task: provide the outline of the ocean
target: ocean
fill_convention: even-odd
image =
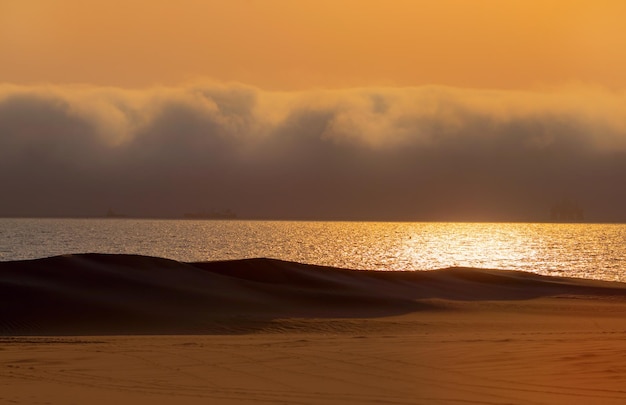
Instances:
[[[118,219],[52,219],[0,218],[0,261],[31,259],[65,254],[94,252],[136,254],[162,257],[182,261],[204,261],[267,257],[312,264],[366,270],[428,270],[457,266],[529,271],[538,274],[588,278],[626,282],[626,224],[474,223],[345,222],[190,220]]]

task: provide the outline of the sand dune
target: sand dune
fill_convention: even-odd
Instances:
[[[344,404],[384,403],[395,404],[568,404],[579,403],[626,404],[626,285],[577,279],[545,277],[519,272],[457,268],[426,272],[377,272],[336,269],[265,259],[202,263],[185,263],[150,257],[117,255],[85,254],[0,264],[0,348],[0,403],[183,404],[247,404],[251,403]]]
[[[428,310],[443,310],[450,307],[440,300],[455,301],[516,300],[562,295],[626,296],[625,285],[578,280],[541,277],[529,273],[458,268],[427,272],[379,272],[346,270],[266,259],[197,263],[183,263],[160,258],[126,255],[83,254],[61,256],[43,259],[0,263],[0,334],[108,334],[131,333],[234,333],[266,328],[274,319],[291,318],[364,318],[381,317]]]

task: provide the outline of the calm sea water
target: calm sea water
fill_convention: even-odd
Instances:
[[[525,270],[542,274],[626,281],[626,225],[622,224],[416,223],[332,222],[244,221],[141,220],[127,219],[0,219],[0,261],[38,258],[71,253],[99,252],[108,253],[130,253],[164,257],[182,261],[200,261],[266,257],[316,264],[358,269],[401,270],[425,270],[456,266]]]

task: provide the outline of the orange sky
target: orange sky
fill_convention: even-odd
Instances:
[[[369,1],[365,0],[218,0],[93,0],[0,0],[0,81],[7,83],[77,83],[138,87],[160,84],[172,85],[202,77],[228,81],[239,81],[269,89],[291,90],[324,87],[332,88],[375,85],[416,86],[428,84],[483,88],[524,89],[581,82],[620,89],[626,87],[626,1],[525,0],[521,1],[449,0],[428,1],[410,0]]]

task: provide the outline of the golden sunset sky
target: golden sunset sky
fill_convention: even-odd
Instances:
[[[376,85],[399,86],[443,85],[476,88],[507,89],[532,89],[575,83],[595,84],[610,88],[623,88],[626,84],[626,2],[619,0],[582,1],[572,0],[266,0],[0,0],[0,79],[4,82],[23,84],[44,83],[82,83],[128,87],[143,87],[157,84],[174,85],[203,78],[242,82],[270,90],[359,87]]]

